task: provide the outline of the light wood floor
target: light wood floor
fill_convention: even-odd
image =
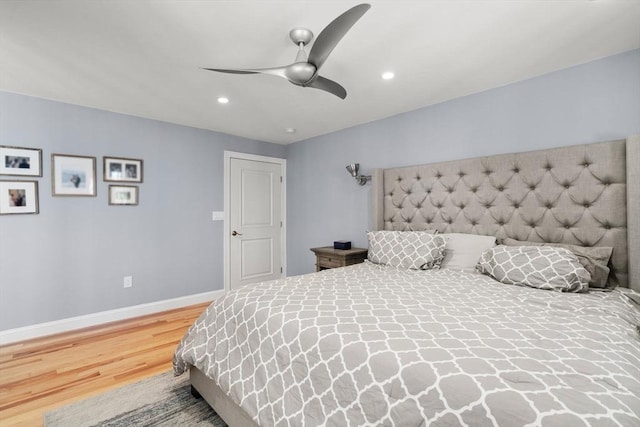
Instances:
[[[0,423],[1,427],[16,426],[42,426],[44,413],[56,407],[100,393],[110,389],[170,370],[172,357],[176,346],[188,328],[206,307],[208,303],[156,314],[8,345],[0,347]]]

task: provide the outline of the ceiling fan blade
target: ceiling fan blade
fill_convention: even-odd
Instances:
[[[312,64],[318,69],[320,68],[334,48],[355,23],[358,21],[371,6],[369,4],[363,3],[348,10],[336,18],[326,27],[322,31],[316,39],[309,54],[308,62]]]
[[[317,78],[310,83],[304,86],[314,88],[326,91],[337,96],[342,99],[345,99],[347,95],[345,88],[336,82],[318,75]]]
[[[242,70],[224,69],[204,68],[203,69],[205,70],[219,72],[223,73],[238,74],[256,74],[257,72],[258,71],[248,70]]]
[[[285,73],[286,67],[275,67],[277,68],[254,69],[224,69],[206,68],[202,68],[205,70],[224,73],[237,74],[269,74],[288,79]]]

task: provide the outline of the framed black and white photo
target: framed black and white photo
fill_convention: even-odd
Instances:
[[[27,176],[42,176],[42,150],[32,148],[5,146],[0,146],[0,175]]]
[[[17,214],[36,214],[39,212],[38,197],[38,181],[0,181],[0,215]]]
[[[52,154],[52,196],[96,196],[96,158],[92,157],[60,154]]]
[[[104,157],[103,160],[104,181],[109,182],[135,182],[139,183],[143,182],[143,160],[137,159],[110,157]]]
[[[109,205],[138,205],[138,186],[121,185],[109,185]]]

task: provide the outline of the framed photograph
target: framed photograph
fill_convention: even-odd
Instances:
[[[132,182],[143,183],[143,160],[139,159],[108,157],[104,157],[103,160],[104,181],[109,182]]]
[[[17,214],[36,214],[39,212],[38,197],[38,181],[0,181],[0,215]]]
[[[58,154],[52,154],[52,196],[96,196],[96,158],[92,157]]]
[[[6,146],[0,146],[0,175],[29,176],[42,176],[42,150],[38,149]]]
[[[138,205],[138,186],[118,185],[109,185],[109,205]]]

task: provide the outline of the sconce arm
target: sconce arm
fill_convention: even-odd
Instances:
[[[364,186],[368,180],[369,181],[370,181],[372,177],[370,175],[368,176],[363,175],[359,175],[354,178],[357,180],[358,184]]]

